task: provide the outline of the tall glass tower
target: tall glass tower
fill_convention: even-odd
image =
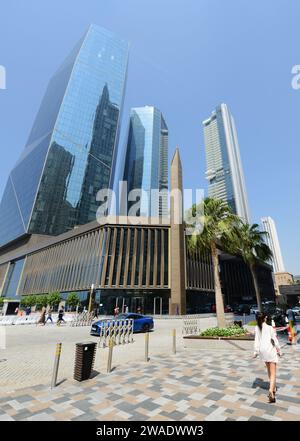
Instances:
[[[285,272],[285,268],[283,259],[279,240],[277,232],[276,225],[274,221],[271,217],[262,217],[261,220],[263,231],[266,231],[268,234],[265,239],[266,242],[272,252],[272,256],[271,261],[275,273],[281,272]]]
[[[150,106],[131,109],[127,145],[124,174],[123,180],[127,182],[128,195],[134,189],[139,193],[137,198],[140,202],[140,207],[136,214],[141,216],[164,217],[168,216],[168,198],[167,194],[168,186],[168,128],[161,111],[154,107]],[[136,203],[136,201],[128,201],[128,213]]]
[[[204,134],[206,153],[206,162],[207,166],[206,177],[209,184],[208,191],[210,197],[226,201],[231,207],[233,211],[246,221],[250,223],[250,217],[245,183],[236,130],[234,120],[226,104],[220,104],[208,119],[203,122]]]
[[[128,55],[128,43],[111,32],[92,24],[87,32],[50,81],[23,153],[9,176],[0,207],[0,246],[5,244],[25,234],[42,234],[57,235],[72,229],[75,225],[84,224],[96,219],[97,204],[96,195],[99,190],[105,188],[112,188],[119,133],[120,119],[125,89]]]

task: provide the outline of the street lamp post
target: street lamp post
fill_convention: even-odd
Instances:
[[[92,311],[94,300],[95,289],[95,285],[93,284],[92,283],[90,290],[89,304],[88,308],[88,312],[91,313]]]

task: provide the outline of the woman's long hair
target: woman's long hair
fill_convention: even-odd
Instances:
[[[266,316],[266,314],[262,312],[258,312],[256,315],[257,326],[258,326],[260,330],[262,330],[262,326],[265,320]]]

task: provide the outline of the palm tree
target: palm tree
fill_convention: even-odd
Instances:
[[[249,224],[240,220],[239,221],[232,230],[233,236],[230,244],[234,247],[233,252],[241,255],[244,261],[249,267],[252,277],[256,295],[258,310],[262,312],[262,302],[255,269],[255,264],[260,260],[266,262],[272,257],[272,252],[264,240],[264,238],[268,233],[265,231],[261,231],[258,224],[249,225]]]
[[[187,241],[188,247],[191,252],[199,247],[210,252],[211,254],[214,277],[214,285],[217,321],[219,327],[225,327],[226,323],[224,309],[224,305],[221,286],[219,270],[218,245],[225,249],[229,247],[228,241],[232,240],[231,230],[234,224],[237,220],[237,216],[233,214],[229,206],[224,201],[210,198],[205,198],[203,205],[203,213],[204,217],[203,230],[201,234],[193,234],[187,237]],[[197,206],[193,206],[193,211],[196,211]]]

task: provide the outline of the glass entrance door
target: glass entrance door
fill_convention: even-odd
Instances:
[[[121,313],[125,313],[126,311],[125,312],[126,306],[126,301],[125,297],[116,297],[116,300],[115,307],[118,307],[120,312]]]
[[[139,313],[143,314],[144,312],[144,297],[133,297],[131,301],[131,312]]]
[[[154,316],[155,315],[159,314],[162,315],[163,301],[162,297],[154,297],[153,312]]]

